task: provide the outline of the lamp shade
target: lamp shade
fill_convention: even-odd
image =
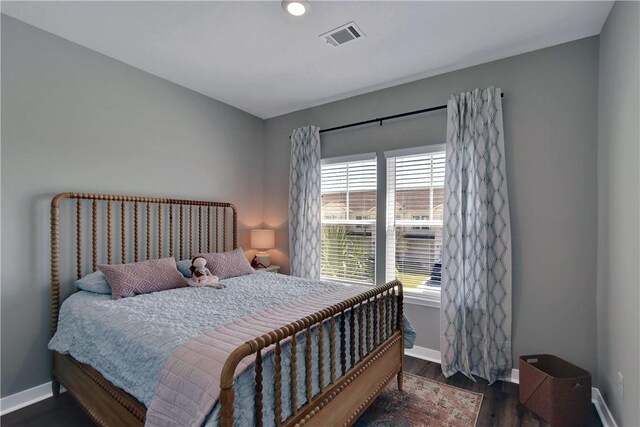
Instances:
[[[261,249],[267,249],[274,248],[275,244],[275,234],[274,230],[264,229],[256,229],[251,231],[251,244],[252,248]]]

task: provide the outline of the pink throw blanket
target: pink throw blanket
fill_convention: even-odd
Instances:
[[[185,343],[172,354],[161,372],[154,396],[146,415],[146,426],[156,427],[165,426],[201,426],[217,401],[220,391],[220,377],[223,366],[230,353],[243,343],[321,310],[372,289],[364,286],[349,286],[338,290],[312,295],[259,312],[236,320],[226,325],[209,330]],[[238,366],[235,373],[236,377],[254,362],[254,357],[247,357]]]

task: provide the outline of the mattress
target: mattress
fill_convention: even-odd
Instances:
[[[228,287],[221,290],[210,288],[181,288],[116,300],[112,300],[110,296],[81,291],[74,294],[65,300],[61,307],[57,332],[48,344],[50,349],[72,357],[93,367],[112,383],[135,397],[148,407],[152,401],[160,373],[171,354],[183,344],[210,329],[225,325],[250,314],[312,295],[342,288],[342,283],[312,281],[273,273],[257,273],[222,281]],[[255,375],[251,367],[239,375],[234,386],[236,422],[243,425],[252,423],[254,414],[253,399]],[[273,394],[269,382],[273,369],[272,354],[264,359],[265,395],[264,399],[265,411],[272,411]],[[215,405],[205,425],[211,426],[217,425],[219,405]],[[411,347],[415,334],[409,323],[405,320],[406,342]],[[315,372],[314,393],[320,389]],[[283,346],[283,353],[286,358],[288,348]],[[363,286],[363,292],[370,288]],[[271,419],[267,414],[265,421]]]

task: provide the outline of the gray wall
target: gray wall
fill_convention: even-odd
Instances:
[[[638,253],[638,4],[617,3],[600,37],[590,38],[382,90],[263,121],[238,110],[2,15],[2,299],[2,397],[49,380],[47,343],[49,326],[48,203],[52,194],[67,190],[193,197],[233,201],[240,211],[240,244],[248,245],[246,229],[263,223],[278,229],[274,261],[288,270],[287,201],[290,129],[312,123],[324,127],[445,103],[450,93],[491,85],[500,87],[507,93],[503,101],[513,236],[514,312],[514,355],[551,351],[596,373],[596,351],[599,357],[599,382],[619,422],[638,424],[638,333]],[[379,160],[379,206],[383,208],[386,195],[383,151],[443,142],[446,128],[445,112],[323,135],[322,157],[377,151]],[[439,309],[408,304],[406,311],[418,329],[418,346],[439,348]],[[384,211],[378,211],[378,282],[384,281]],[[615,397],[615,376],[619,370],[625,375],[625,400]],[[598,269],[598,346],[596,350],[596,263]],[[598,48],[601,52],[598,99]]]
[[[240,243],[247,243],[245,228],[262,222],[263,120],[2,15],[2,158],[1,163],[2,243],[1,303],[2,341],[2,397],[50,380],[49,354],[46,348],[49,336],[49,204],[51,196],[63,191],[109,192],[164,196],[171,195],[233,202],[238,205],[241,225]]]
[[[599,97],[598,112],[598,248],[597,321],[599,387],[619,425],[624,426],[640,426],[640,368],[640,307],[639,242],[640,238],[639,221],[640,210],[639,195],[640,133],[639,129],[640,105],[640,4],[636,2],[616,2],[603,28],[600,38]],[[617,383],[618,371],[624,376],[624,399],[619,395]]]
[[[595,373],[596,365],[596,227],[596,167],[598,56],[598,37],[585,39],[434,77],[386,89],[267,120],[265,125],[266,145],[264,220],[267,225],[277,227],[278,252],[274,256],[274,262],[287,266],[287,193],[289,150],[288,136],[293,128],[308,124],[327,127],[445,103],[451,93],[492,85],[502,88],[506,94],[503,100],[508,182],[510,193],[513,242],[513,340],[514,356],[536,352],[550,352],[565,358]],[[442,111],[417,117],[322,135],[322,156],[327,157],[376,151],[379,159],[379,202],[385,202],[383,151],[443,142],[446,130],[446,113]],[[439,310],[430,307],[410,306],[407,310],[418,331],[417,346],[439,349]],[[383,281],[384,211],[378,210],[378,282]]]

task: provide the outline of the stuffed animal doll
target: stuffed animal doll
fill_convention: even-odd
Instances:
[[[196,256],[192,260],[192,265],[190,269],[192,273],[192,278],[188,280],[188,284],[195,287],[208,286],[220,289],[226,286],[218,282],[218,277],[213,275],[207,267],[206,269],[206,262],[205,258]]]

